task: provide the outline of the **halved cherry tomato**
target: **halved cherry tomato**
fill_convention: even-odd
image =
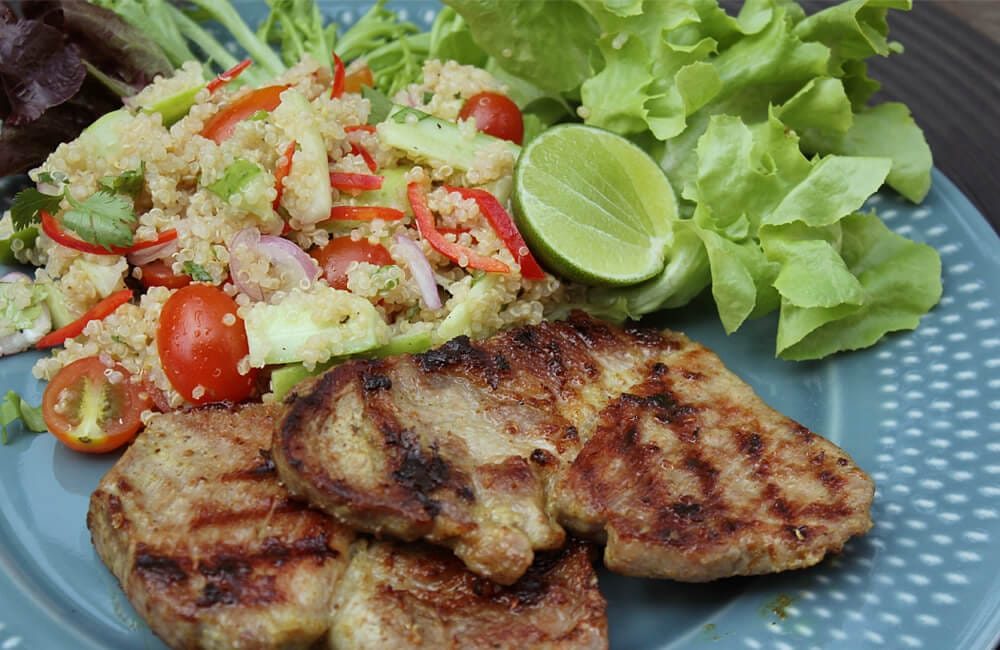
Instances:
[[[199,404],[221,401],[239,402],[251,396],[256,383],[256,368],[242,376],[237,369],[238,362],[248,354],[248,342],[243,320],[236,315],[237,306],[234,300],[219,288],[205,284],[192,284],[180,289],[168,298],[162,309],[157,334],[157,347],[164,370],[173,387],[190,403]]]
[[[191,283],[191,277],[184,274],[175,274],[170,264],[159,258],[141,266],[141,274],[140,281],[144,287],[149,288],[155,286],[165,287],[169,289],[178,289]]]
[[[281,103],[280,95],[288,88],[287,84],[260,88],[242,96],[212,116],[202,129],[201,135],[220,144],[230,137],[234,131],[238,123],[259,111],[271,112]]]
[[[514,102],[504,95],[498,93],[486,91],[472,96],[465,103],[459,113],[459,118],[463,120],[475,118],[477,130],[499,138],[521,144],[523,139],[523,120],[520,110]]]
[[[132,381],[130,373],[119,365],[108,367],[97,357],[86,357],[63,367],[49,383],[43,394],[42,415],[48,429],[64,444],[74,450],[91,453],[101,453],[113,450],[130,441],[140,429],[142,412],[150,408],[152,403],[148,394]]]
[[[366,65],[360,65],[346,75],[344,81],[344,92],[353,93],[360,93],[363,86],[374,87],[374,80],[372,70]]]
[[[133,292],[129,289],[123,289],[108,296],[100,301],[76,320],[42,337],[35,345],[36,349],[41,349],[55,346],[79,335],[90,321],[103,319],[115,311],[118,307],[131,300]]]
[[[310,251],[310,255],[317,261],[321,268],[324,276],[331,287],[344,290],[348,289],[347,272],[352,262],[365,262],[380,266],[392,265],[396,263],[386,248],[378,244],[374,244],[364,239],[356,241],[349,236],[332,238],[325,246]]]

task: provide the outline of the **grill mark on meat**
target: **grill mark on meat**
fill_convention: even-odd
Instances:
[[[542,466],[547,466],[557,461],[556,458],[549,452],[543,449],[537,448],[531,452],[530,458],[532,462]]]
[[[751,432],[738,431],[736,434],[738,446],[741,452],[754,460],[759,460],[762,454],[764,447],[764,443],[759,433]]]
[[[366,392],[370,392],[380,390],[390,390],[392,387],[392,382],[390,378],[384,375],[378,374],[363,373],[363,388]]]
[[[434,517],[440,510],[440,505],[431,495],[437,489],[448,482],[449,474],[449,467],[446,461],[442,459],[436,446],[432,446],[428,453],[422,448],[418,437],[413,431],[396,426],[380,426],[387,447],[393,448],[391,453],[398,459],[391,478],[406,489],[412,491],[428,515]],[[379,425],[388,425],[383,420]]]
[[[189,562],[184,559],[180,559],[160,554],[145,544],[140,544],[136,547],[135,566],[137,571],[145,580],[161,586],[169,586],[187,581],[190,568]]]
[[[326,530],[317,530],[306,536],[295,539],[290,543],[274,536],[263,539],[259,552],[250,553],[238,547],[222,550],[198,564],[197,571],[207,580],[200,596],[195,603],[198,607],[209,607],[223,605],[261,606],[284,601],[285,595],[277,586],[272,570],[295,561],[311,561],[319,564],[339,556],[339,552],[330,547],[331,541]]]
[[[437,490],[447,487],[452,489],[464,502],[473,503],[476,496],[462,473],[454,469],[441,452],[436,442],[426,449],[421,442],[419,433],[401,425],[385,392],[365,393],[365,413],[380,433],[388,457],[392,459],[390,463],[392,480],[413,496],[427,517],[432,518],[441,511],[441,502],[433,496]]]
[[[193,506],[195,513],[191,520],[191,525],[195,527],[210,526],[231,526],[239,524],[242,520],[262,520],[269,515],[297,513],[308,510],[308,506],[305,502],[287,497],[265,499],[252,508],[237,509],[217,504],[209,504],[201,507]],[[219,483],[224,484],[224,476]]]
[[[516,613],[536,605],[544,600],[551,585],[550,573],[557,568],[569,553],[566,548],[560,550],[537,553],[533,563],[521,578],[512,585],[504,586],[480,577],[474,577],[471,590],[478,596],[500,604],[507,609]]]
[[[420,369],[426,373],[434,373],[450,368],[458,368],[472,375],[481,377],[485,383],[493,389],[497,388],[510,369],[509,361],[500,353],[491,354],[481,346],[472,344],[468,336],[463,335],[450,340],[438,348],[414,356]]]

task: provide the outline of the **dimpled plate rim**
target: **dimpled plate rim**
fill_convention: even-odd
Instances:
[[[945,176],[935,171],[933,191],[923,204],[914,207],[886,191],[869,202],[895,231],[934,246],[943,256],[945,291],[942,301],[915,332],[890,336],[874,348],[817,363],[791,364],[772,359],[767,348],[773,340],[773,318],[751,323],[733,337],[725,337],[709,310],[658,314],[650,322],[685,331],[711,347],[770,403],[843,446],[876,481],[875,527],[868,536],[850,541],[842,555],[806,571],[698,585],[636,580],[600,573],[602,588],[608,599],[612,648],[686,648],[713,644],[737,648],[993,648],[1000,633],[1000,581],[994,569],[1000,532],[1000,422],[1000,337],[998,272],[997,235]],[[15,425],[10,445],[0,449],[0,601],[0,648],[163,648],[133,611],[92,550],[83,520],[89,494],[114,457],[83,457],[58,447],[50,436],[23,435]],[[38,404],[43,386],[29,375],[37,352],[0,361],[1,384]],[[435,5],[423,1],[396,4],[425,29],[433,18]],[[347,25],[358,17],[357,8],[325,2],[324,13]],[[249,16],[260,10],[256,6],[240,5]]]

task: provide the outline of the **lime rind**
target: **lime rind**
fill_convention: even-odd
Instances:
[[[672,235],[672,225],[677,213],[676,197],[664,173],[644,151],[624,138],[597,128],[574,124],[554,127],[531,142],[522,152],[515,171],[514,216],[531,249],[549,269],[566,278],[593,285],[626,286],[651,278],[661,272],[665,263],[665,251]]]

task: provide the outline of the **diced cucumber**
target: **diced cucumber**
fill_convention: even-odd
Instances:
[[[318,364],[333,358],[369,351],[386,343],[389,335],[387,326],[379,313],[369,301],[346,291],[337,290],[324,285],[318,285],[309,291],[292,291],[280,304],[257,303],[250,308],[244,318],[248,338],[250,362],[255,367],[304,361],[308,359]]]
[[[511,142],[493,137],[481,132],[465,133],[455,124],[415,109],[398,105],[394,105],[387,118],[376,127],[380,139],[384,144],[402,150],[415,160],[444,163],[459,171],[467,171],[474,167],[483,149],[490,146],[499,146],[507,149],[516,159],[522,148]]]
[[[305,224],[313,224],[329,219],[332,205],[329,162],[326,148],[322,135],[316,125],[316,114],[308,99],[296,89],[290,89],[281,94],[281,103],[272,113],[272,122],[283,130],[286,136],[297,143],[297,150],[288,176],[285,181],[286,195],[295,195],[294,200],[287,201],[286,207],[292,219]]]

